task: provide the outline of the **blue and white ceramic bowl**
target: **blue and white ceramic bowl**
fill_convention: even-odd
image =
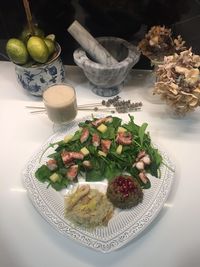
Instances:
[[[51,85],[64,82],[65,76],[65,71],[60,57],[61,49],[60,45],[57,44],[57,52],[54,58],[48,62],[44,64],[38,65],[34,65],[30,67],[26,67],[18,65],[15,65],[15,70],[17,77],[17,79],[21,86],[31,94],[37,96],[42,96],[42,95],[45,90],[45,89]]]

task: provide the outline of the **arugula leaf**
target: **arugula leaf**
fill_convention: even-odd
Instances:
[[[59,142],[51,143],[44,150],[39,159],[39,162],[41,162],[43,156],[47,150],[52,147],[53,148],[56,145],[61,142],[60,141]],[[61,141],[62,142],[62,141]]]
[[[80,139],[81,135],[81,131],[79,130],[77,130],[74,135],[70,141],[73,142],[71,141],[76,141]]]
[[[129,114],[128,115],[131,123],[134,124],[134,116],[133,116]]]
[[[120,118],[116,117],[112,117],[112,122],[108,124],[112,125],[116,130],[119,126],[121,126],[121,124],[122,120]]]
[[[126,162],[126,158],[123,158],[123,155],[120,155],[115,152],[110,151],[112,152],[110,152],[110,157],[114,160],[118,160]]]
[[[87,148],[89,150],[90,154],[94,155],[95,157],[97,154],[97,147],[96,147],[92,145],[88,145]]]
[[[80,122],[78,125],[80,126],[78,127],[84,127],[90,125],[91,121],[92,120],[86,120],[84,122]]]
[[[89,126],[88,127],[89,132],[92,136],[94,133],[99,133],[97,129],[93,127],[91,126],[93,125]]]
[[[143,123],[139,129],[138,135],[139,135],[141,147],[143,145],[143,141],[145,133],[145,131],[148,125],[147,123]]]
[[[50,157],[56,160],[59,167],[63,167],[64,165],[63,161],[61,157],[61,155],[58,151],[57,153],[52,154],[54,155],[51,154],[52,157]]]
[[[162,162],[162,157],[159,152],[158,149],[153,150],[155,151],[154,155],[155,157],[155,161],[158,167],[159,167]]]

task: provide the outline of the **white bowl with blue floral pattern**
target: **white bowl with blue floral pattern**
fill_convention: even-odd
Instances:
[[[37,96],[42,96],[43,92],[51,85],[64,82],[65,76],[65,72],[64,67],[62,61],[60,57],[61,49],[60,45],[57,44],[57,51],[55,55],[51,60],[44,64],[37,64],[30,66],[31,67],[25,66],[15,65],[15,70],[17,77],[17,79],[20,85],[31,94]]]

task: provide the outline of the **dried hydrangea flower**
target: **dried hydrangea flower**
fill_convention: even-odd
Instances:
[[[180,52],[186,50],[185,43],[182,39],[180,35],[175,38],[172,37],[172,31],[164,26],[153,26],[145,36],[145,38],[141,40],[139,44],[138,45],[139,50],[143,53],[142,54],[149,58],[151,60],[153,60],[162,61],[164,57],[165,56]]]
[[[172,107],[175,113],[180,115],[184,115],[188,112],[193,110],[200,105],[200,73],[199,69],[200,65],[200,56],[192,53],[191,49],[183,51],[179,55],[175,54],[164,58],[164,64],[159,66],[156,72],[156,76],[157,80],[155,84],[154,94],[159,94],[163,100]]]

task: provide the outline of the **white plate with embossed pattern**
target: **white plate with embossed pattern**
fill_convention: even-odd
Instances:
[[[166,164],[161,166],[161,178],[150,177],[151,183],[151,188],[144,191],[144,197],[142,203],[131,209],[127,210],[118,210],[109,222],[107,227],[98,227],[92,230],[76,226],[64,217],[64,195],[70,190],[68,189],[57,192],[52,187],[47,188],[47,184],[39,182],[35,177],[35,172],[41,164],[47,162],[47,156],[50,152],[50,150],[43,155],[41,163],[40,160],[41,156],[50,143],[52,143],[62,139],[67,134],[75,132],[78,128],[78,123],[84,119],[70,123],[65,129],[59,131],[50,137],[32,157],[27,164],[23,173],[23,179],[25,187],[31,200],[35,207],[44,218],[49,223],[59,232],[68,238],[75,240],[88,247],[105,253],[113,251],[123,246],[132,240],[146,228],[156,217],[163,206],[169,194],[174,178],[174,167],[167,154],[159,149],[165,163]],[[92,184],[97,188],[104,190],[107,186],[106,182],[93,183]]]

